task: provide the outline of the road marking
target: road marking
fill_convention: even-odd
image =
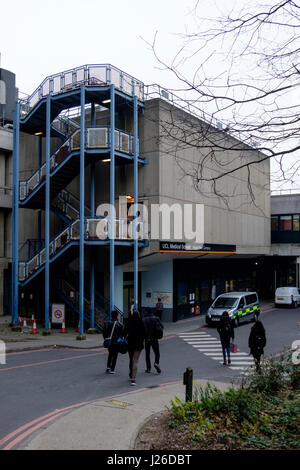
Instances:
[[[232,361],[231,359],[231,364],[236,365],[252,365],[255,363],[252,361]]]
[[[197,348],[197,351],[203,352],[206,351],[220,351],[220,348],[214,348],[212,345],[209,349],[207,348]]]
[[[76,359],[80,359],[88,357],[97,356],[103,354],[105,354],[104,350],[103,352],[101,352],[90,354],[83,354],[79,356],[70,356],[72,357],[58,359],[40,362],[33,363],[3,368],[0,368],[0,372],[11,370],[36,366],[45,365],[60,362],[72,360]]]
[[[219,339],[209,334],[194,333],[182,334],[177,335],[185,342],[195,348],[206,356],[222,364],[224,361],[219,359],[223,359],[222,347]],[[233,370],[241,370],[245,371],[254,364],[254,360],[246,352],[240,351],[239,352],[230,354],[231,363],[228,367]]]

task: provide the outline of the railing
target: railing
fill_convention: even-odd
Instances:
[[[19,249],[19,260],[24,261],[26,261],[32,258],[45,247],[44,239],[38,240],[40,239],[27,239]]]
[[[273,190],[271,190],[271,196],[286,195],[300,195],[300,188],[291,189],[293,188],[289,189]]]
[[[80,128],[80,125],[75,121],[64,116],[57,116],[59,117],[55,118],[51,125],[51,127],[66,137],[70,137],[74,132]]]
[[[68,155],[72,152],[80,149],[80,136],[81,132],[79,128],[60,146],[50,158],[50,173],[52,173],[57,166],[63,162]],[[85,131],[85,149],[105,148],[109,148],[110,144],[110,128],[107,126],[101,126],[97,127],[87,128]],[[27,198],[30,193],[45,180],[46,174],[46,162],[27,180],[20,181],[20,187],[19,191],[21,201]],[[134,137],[126,132],[119,130],[115,130],[115,150],[132,155],[134,154]]]
[[[68,301],[68,303],[74,307],[79,311],[79,293],[76,288],[66,281],[62,279],[58,281],[59,290],[64,296]],[[104,324],[107,316],[107,312],[95,304],[94,311],[94,317],[95,325],[102,329],[104,328]],[[85,296],[84,299],[84,315],[86,319],[90,319],[90,300],[89,302]]]
[[[85,218],[85,225],[84,236],[85,240],[109,240],[111,232],[110,227],[110,221],[105,218],[97,217],[99,218]],[[77,219],[50,241],[49,248],[49,256],[52,257],[57,253],[71,241],[78,241],[80,237],[80,220]],[[33,257],[27,261],[23,261],[19,263],[19,281],[24,281],[45,264],[45,247]],[[126,219],[115,219],[114,239],[133,241],[134,222]],[[140,221],[137,225],[138,240],[144,240],[143,225]]]
[[[205,112],[197,105],[192,103],[197,103],[197,100],[192,101],[178,96],[157,84],[153,84],[145,86],[145,101],[156,98],[160,98],[170,103],[177,108],[203,121],[209,125],[231,136],[235,139],[238,139],[246,145],[254,149],[257,149],[258,145],[253,138],[253,136],[246,136],[235,126],[234,130],[230,128],[230,122],[225,122]],[[263,153],[263,149],[259,151]]]
[[[111,227],[110,218],[86,218],[86,240],[107,240],[111,238]],[[114,239],[119,240],[127,240],[132,241],[134,238],[134,220],[130,219],[123,218],[115,219],[114,232]],[[138,240],[144,240],[144,228],[142,222],[137,222],[137,236]]]
[[[70,220],[74,220],[79,218],[80,210],[80,199],[68,191],[64,189],[59,193],[57,198],[54,202],[54,207],[61,212]],[[90,216],[90,209],[85,205],[85,216]]]
[[[94,295],[95,305],[97,307],[108,315],[110,315],[110,299],[106,297],[102,294],[98,292],[96,288],[94,290]],[[66,276],[69,281],[69,285],[74,291],[78,291],[79,276],[77,272],[69,268],[66,271]],[[119,317],[119,321],[123,322],[124,314],[118,307],[114,306],[114,310],[118,312]],[[88,280],[89,279],[85,279],[84,283],[85,289],[85,293],[90,292],[90,284]]]
[[[50,241],[49,248],[49,257],[53,256],[57,253],[72,240],[79,240],[80,221],[78,219],[74,222],[53,239]],[[45,248],[44,248],[35,255],[35,256],[26,262],[19,262],[19,280],[23,281],[44,265],[45,261]]]
[[[24,119],[27,115],[36,105],[39,101],[48,95],[54,95],[72,90],[78,88],[82,85],[91,86],[105,86],[114,84],[117,89],[130,96],[137,96],[140,101],[144,101],[144,84],[140,81],[116,68],[110,65],[107,64],[103,65],[88,65],[82,66],[47,77],[35,91],[27,98],[20,99],[21,109],[21,119]]]

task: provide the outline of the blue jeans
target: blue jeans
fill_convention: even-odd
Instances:
[[[226,352],[227,354],[228,361],[230,358],[230,346],[222,344],[222,350],[223,354],[224,362],[226,361]]]

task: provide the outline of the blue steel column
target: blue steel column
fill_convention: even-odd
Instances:
[[[134,223],[133,227],[134,237],[134,309],[137,310],[138,308],[138,235],[137,231],[138,195],[138,115],[137,98],[138,97],[134,96],[134,150]]]
[[[93,252],[91,257],[90,276],[90,328],[94,328],[95,308],[95,265]],[[90,182],[90,216],[95,218],[95,162],[93,161],[91,165]],[[91,127],[95,127],[96,120],[95,111],[95,104],[93,101],[91,109]],[[93,247],[90,248],[93,250]]]
[[[110,90],[110,97],[111,101],[110,106],[110,168],[110,204],[111,208],[110,223],[111,227],[110,228],[110,314],[114,307],[114,282],[115,272],[114,265],[115,261],[114,244],[115,246],[114,239],[115,235],[114,224],[115,223],[114,216],[115,211],[111,209],[114,208],[115,202],[115,140],[114,136],[115,130],[115,92],[114,85],[111,85]]]
[[[85,183],[85,124],[85,87],[83,84],[81,87],[81,98],[80,103],[81,107],[80,128],[80,249],[79,272],[79,332],[82,336],[84,332],[84,230],[85,226],[84,207]]]
[[[47,95],[46,108],[46,153],[45,157],[46,165],[46,173],[45,196],[45,329],[49,331],[49,322],[50,300],[50,279],[49,254],[50,232],[50,136],[51,128],[50,130],[51,118],[51,99],[50,95]]]
[[[13,145],[13,193],[12,228],[12,257],[13,261],[12,266],[12,306],[11,310],[12,314],[12,323],[18,324],[18,317],[19,299],[18,295],[19,273],[18,247],[19,219],[18,210],[19,212],[19,157],[20,115],[20,105],[18,101],[14,115]]]

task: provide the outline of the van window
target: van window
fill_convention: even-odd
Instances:
[[[239,303],[238,308],[243,308],[245,304],[244,298],[241,298]]]
[[[214,308],[218,308],[226,310],[227,309],[233,308],[237,303],[238,302],[238,298],[234,297],[221,297],[217,298],[213,305]]]
[[[254,303],[258,302],[257,301],[257,297],[256,294],[250,294],[252,295],[248,295],[244,298],[246,299],[246,304],[248,305]]]
[[[289,295],[291,292],[293,288],[287,287],[281,287],[276,289],[276,295]]]

